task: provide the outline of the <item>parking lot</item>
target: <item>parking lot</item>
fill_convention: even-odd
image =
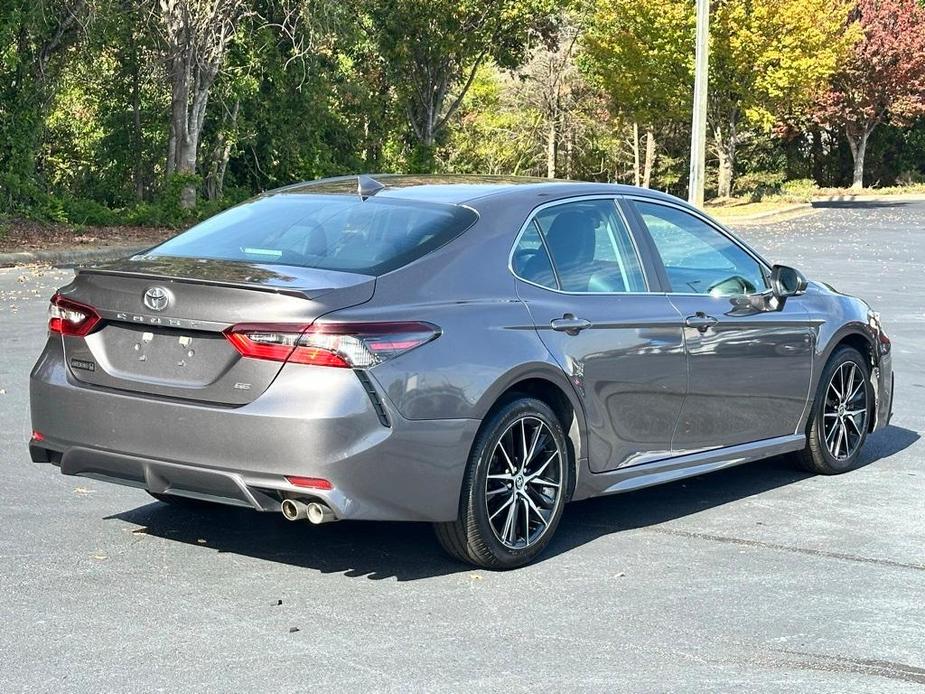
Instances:
[[[897,389],[893,426],[870,437],[861,469],[840,477],[814,477],[798,470],[789,458],[777,458],[662,487],[570,505],[548,552],[533,566],[505,574],[474,570],[444,557],[427,525],[345,522],[315,527],[231,507],[189,512],[154,501],[142,491],[58,474],[54,468],[29,462],[28,372],[44,342],[47,299],[71,272],[25,267],[0,272],[0,691],[255,691],[304,689],[409,691],[699,691],[861,692],[922,691],[925,681],[925,445],[919,436],[925,426],[925,203],[896,202],[824,209],[794,221],[740,228],[741,234],[769,259],[794,265],[811,277],[867,299],[878,310],[893,341]]]

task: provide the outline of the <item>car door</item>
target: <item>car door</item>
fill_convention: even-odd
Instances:
[[[685,395],[687,376],[681,316],[664,294],[650,293],[649,274],[653,269],[639,253],[633,236],[614,197],[591,197],[550,203],[537,209],[522,230],[511,255],[511,268],[517,278],[517,294],[528,306],[541,339],[569,377],[584,405],[589,433],[589,466],[596,473],[667,456]]]
[[[749,297],[768,291],[768,268],[752,252],[705,218],[669,203],[638,199],[631,202],[661,265],[659,271],[670,290],[669,297],[685,321],[684,333],[690,371],[688,389],[672,445],[675,455],[707,448],[747,443],[796,433],[808,397],[812,373],[814,338],[814,328],[799,296],[790,298],[777,310],[759,310]]]

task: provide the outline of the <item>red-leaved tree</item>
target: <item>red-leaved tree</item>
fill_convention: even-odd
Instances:
[[[878,124],[888,120],[896,124],[907,123],[918,115],[925,114],[925,8],[916,0],[859,0],[852,20],[860,24],[864,35],[852,48],[843,66],[832,78],[829,90],[819,99],[815,119],[822,124],[844,129],[854,160],[853,188],[862,188],[865,154],[869,136]]]

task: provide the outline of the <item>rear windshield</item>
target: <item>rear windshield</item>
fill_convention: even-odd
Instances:
[[[258,199],[232,208],[201,223],[151,250],[147,255],[215,259],[253,263],[289,265],[373,275],[383,274],[413,261],[458,236],[476,220],[477,214],[470,209],[453,205],[384,198],[370,198],[364,201],[358,197],[335,195],[280,194]]]

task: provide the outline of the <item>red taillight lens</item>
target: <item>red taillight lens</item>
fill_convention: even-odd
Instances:
[[[285,476],[289,483],[295,486],[323,490],[329,490],[333,489],[333,485],[327,480],[320,478],[293,476]]]
[[[74,336],[87,336],[97,325],[101,319],[95,310],[89,306],[66,298],[57,293],[52,297],[49,309],[49,319],[48,328],[51,333]]]
[[[290,324],[239,324],[225,330],[225,336],[242,356],[259,359],[286,362],[295,348],[302,333],[307,329],[308,325]]]
[[[45,437],[42,433],[37,431],[33,431],[32,434],[32,441],[39,442],[40,442],[44,441]]]
[[[441,334],[437,326],[422,322],[384,322],[380,323],[325,323],[306,326],[282,324],[238,324],[226,330],[226,337],[244,357],[294,363],[347,368],[367,368],[431,341]]]

